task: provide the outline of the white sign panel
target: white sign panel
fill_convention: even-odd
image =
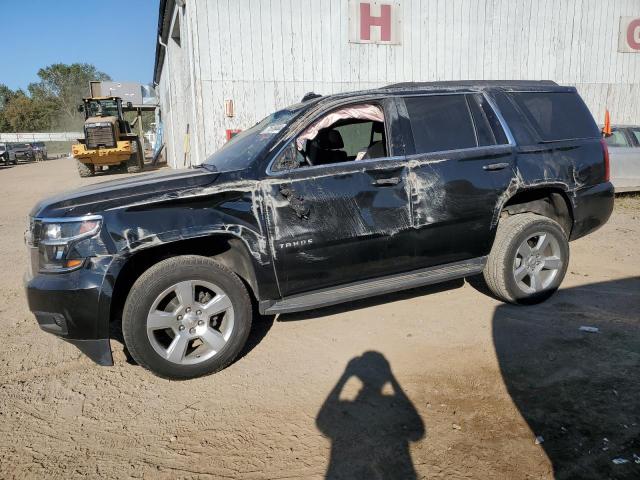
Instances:
[[[640,17],[620,17],[619,47],[618,52],[629,52],[640,53]]]
[[[362,0],[349,0],[349,41],[352,43],[362,43],[385,44],[396,45],[401,43],[402,35],[401,27],[400,2],[396,1]]]

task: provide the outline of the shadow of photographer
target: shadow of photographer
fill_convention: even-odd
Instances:
[[[316,425],[323,434],[331,440],[331,451],[326,479],[415,479],[416,475],[409,448],[410,443],[422,439],[425,434],[425,426],[415,407],[406,395],[393,374],[386,358],[380,352],[370,351],[359,357],[353,358],[323,404],[316,418]],[[362,386],[353,399],[343,399],[345,387],[355,378]]]

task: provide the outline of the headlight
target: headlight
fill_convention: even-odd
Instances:
[[[83,218],[65,219],[35,219],[32,223],[29,241],[34,248],[38,247],[39,270],[45,272],[61,272],[73,270],[81,266],[87,257],[105,253],[106,249],[100,240],[94,238],[100,230],[102,219],[98,216],[88,216]]]

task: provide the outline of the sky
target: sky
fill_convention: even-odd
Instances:
[[[90,63],[111,76],[114,81],[126,81],[148,83],[152,82],[157,31],[159,0],[0,0],[0,81],[12,89],[26,89],[29,83],[38,81],[37,70],[54,63]]]

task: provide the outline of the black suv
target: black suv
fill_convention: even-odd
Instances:
[[[234,138],[196,169],[152,174],[94,185],[42,201],[32,210],[27,240],[31,253],[31,270],[25,281],[29,305],[42,328],[73,343],[100,364],[112,364],[109,335],[121,320],[124,340],[131,355],[141,365],[166,378],[189,378],[217,371],[229,364],[243,347],[250,330],[254,305],[264,314],[293,312],[482,273],[493,294],[505,301],[524,305],[545,300],[559,287],[569,263],[569,242],[604,225],[613,208],[613,189],[608,178],[608,151],[594,120],[575,89],[550,82],[447,82],[427,84],[399,84],[375,90],[326,96],[307,95],[304,102],[274,113]]]

